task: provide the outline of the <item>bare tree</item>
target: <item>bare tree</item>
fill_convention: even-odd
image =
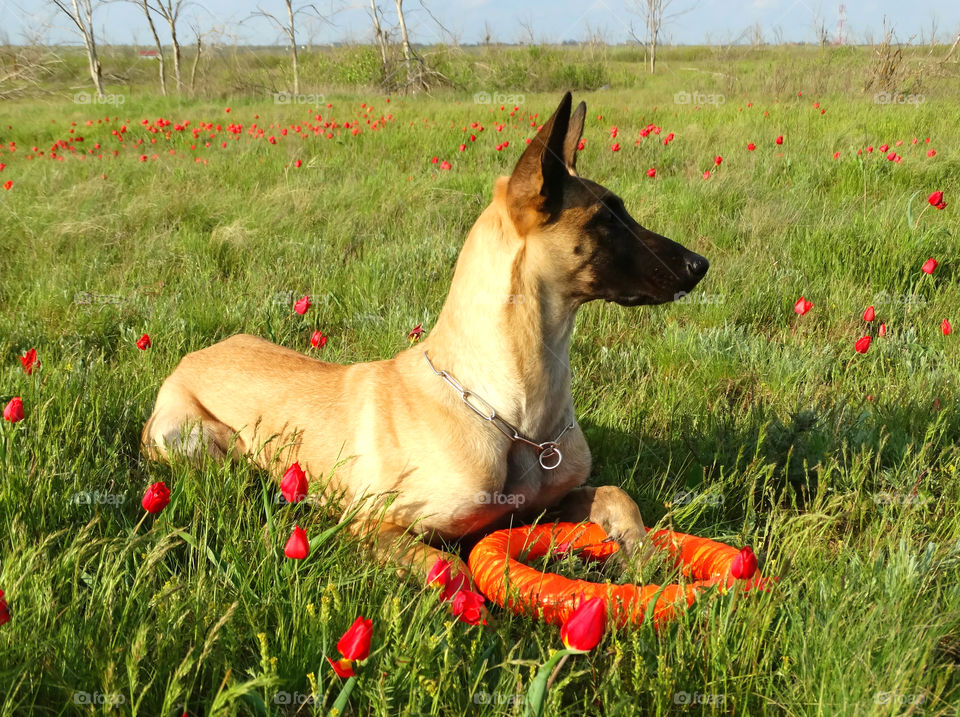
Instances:
[[[177,25],[185,0],[154,0],[149,5],[149,9],[158,14],[166,21],[170,29],[175,79],[178,93],[182,92],[181,61],[181,50],[177,34]]]
[[[136,3],[143,9],[145,15],[157,49],[159,68],[159,76],[162,94],[167,95],[165,69],[165,61],[162,44],[155,26],[147,0],[140,0]]]
[[[296,16],[308,12],[325,21],[327,20],[312,3],[295,8],[293,0],[284,0],[287,13],[287,22],[283,22],[274,15],[266,11],[261,7],[252,15],[264,17],[274,23],[287,37],[290,48],[293,77],[293,94],[299,94],[298,53],[296,35]]]
[[[822,12],[822,6],[818,5],[815,9],[811,8],[812,18],[812,24],[817,44],[822,47],[826,46],[829,42],[829,33],[827,29],[827,24]]]
[[[197,70],[200,62],[203,46],[203,41],[204,33],[201,32],[197,24],[193,23],[191,26],[195,35],[196,49],[196,53],[192,65],[190,77],[190,91],[192,95],[195,90],[195,83]]]
[[[516,20],[517,24],[521,30],[519,43],[524,44],[531,47],[535,45],[534,22],[532,16],[528,16],[526,19],[518,18]]]
[[[68,0],[52,0],[55,5],[72,21],[83,40],[87,54],[89,70],[97,93],[98,98],[103,98],[102,69],[98,54],[94,32],[93,17],[94,10],[100,3],[93,0]]]
[[[931,47],[935,45],[938,31],[938,21],[936,15],[932,13],[930,21],[930,39],[929,43]]]
[[[485,20],[484,23],[484,38],[483,43],[488,49],[492,43],[493,32],[491,27],[489,21]]]
[[[49,45],[48,34],[51,28],[48,21],[31,18],[31,22],[24,24],[20,31],[21,39],[18,43],[12,44],[5,30],[0,30],[0,100],[5,100],[28,94],[42,94],[48,91],[45,84],[54,73],[55,67],[62,64],[62,60]]]
[[[371,13],[374,27],[375,38],[380,52],[382,67],[385,75],[387,71],[388,61],[387,49],[388,45],[387,37],[383,30],[380,20],[380,12],[375,0],[370,0]]]
[[[941,61],[942,62],[947,62],[953,54],[954,51],[960,43],[960,34],[958,34],[951,47],[947,53]]]
[[[642,38],[638,37],[631,24],[629,32],[636,39],[647,48],[650,73],[655,73],[657,47],[665,25],[680,16],[694,9],[695,5],[673,13],[668,12],[674,0],[631,0],[631,5],[634,12],[642,17],[644,24],[644,33]]]
[[[409,86],[413,76],[413,68],[412,66],[413,58],[402,7],[403,0],[394,0],[397,12],[401,37],[402,48],[407,74],[407,80]]]

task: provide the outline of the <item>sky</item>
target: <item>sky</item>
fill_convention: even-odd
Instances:
[[[483,41],[487,26],[494,41],[526,42],[531,27],[535,42],[579,41],[598,35],[611,44],[630,41],[629,27],[642,25],[641,16],[630,9],[634,0],[464,0],[405,0],[404,10],[412,41],[424,43],[450,42],[452,37],[463,44]],[[759,23],[766,41],[813,42],[817,17],[833,37],[837,27],[840,2],[815,0],[671,0],[667,13],[676,15],[665,23],[663,39],[674,44],[730,43],[750,36],[744,32]],[[928,40],[934,21],[941,43],[960,33],[960,0],[845,0],[847,36],[858,42],[881,38],[884,17],[901,42]],[[285,43],[284,36],[269,20],[253,15],[260,8],[281,18],[285,16],[284,0],[186,0],[181,25],[184,45],[192,42],[194,26],[205,32],[215,27],[223,32],[223,41],[257,45]],[[38,30],[42,39],[53,44],[77,43],[78,38],[66,19],[49,0],[0,0],[0,39],[19,44]],[[330,17],[327,23],[301,15],[299,34],[302,43],[365,42],[372,38],[369,0],[315,0],[314,5]],[[98,40],[103,43],[152,45],[152,39],[141,9],[130,2],[117,0],[99,5],[94,15]],[[393,0],[377,0],[388,26],[396,26],[396,15]],[[295,6],[307,6],[310,0],[295,0]],[[161,32],[162,41],[169,42],[169,32]]]

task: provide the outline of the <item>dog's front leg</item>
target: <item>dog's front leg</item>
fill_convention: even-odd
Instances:
[[[450,572],[451,578],[461,573],[469,582],[471,578],[467,565],[457,556],[435,548],[421,541],[404,526],[380,520],[369,520],[357,519],[349,526],[352,532],[367,539],[378,561],[382,564],[393,563],[397,565],[397,573],[402,576],[412,573],[425,580],[429,572],[438,559],[447,560],[451,565]]]
[[[568,522],[591,522],[599,524],[609,536],[619,543],[626,556],[633,557],[641,547],[646,545],[646,532],[639,508],[634,500],[621,488],[613,486],[582,486],[569,492],[557,507],[560,520]]]

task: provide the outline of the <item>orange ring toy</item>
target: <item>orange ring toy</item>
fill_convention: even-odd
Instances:
[[[482,593],[501,607],[507,606],[517,614],[529,614],[559,626],[582,600],[600,596],[608,602],[608,616],[619,626],[630,623],[639,625],[644,619],[650,602],[654,599],[653,614],[655,626],[674,616],[676,604],[684,600],[688,606],[694,602],[698,591],[714,586],[729,588],[738,582],[746,589],[767,589],[769,580],[756,573],[750,578],[737,580],[730,576],[730,567],[739,552],[736,548],[704,538],[666,530],[648,533],[654,545],[669,552],[683,575],[693,580],[685,585],[620,585],[595,583],[543,572],[519,562],[517,558],[526,551],[528,559],[536,560],[552,550],[579,550],[582,558],[604,560],[619,550],[619,544],[610,541],[602,528],[596,524],[555,523],[496,531],[479,541],[470,553],[468,563],[473,579]]]

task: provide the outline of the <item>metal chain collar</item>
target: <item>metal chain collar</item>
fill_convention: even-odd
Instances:
[[[553,470],[561,464],[563,457],[559,449],[559,442],[567,431],[574,427],[574,421],[570,422],[553,441],[547,441],[540,443],[535,442],[521,435],[517,429],[498,415],[495,410],[488,402],[478,395],[462,386],[454,377],[445,370],[438,370],[424,351],[424,357],[432,370],[455,390],[466,405],[483,419],[489,421],[499,430],[512,441],[526,444],[536,449],[539,463],[544,470]]]

